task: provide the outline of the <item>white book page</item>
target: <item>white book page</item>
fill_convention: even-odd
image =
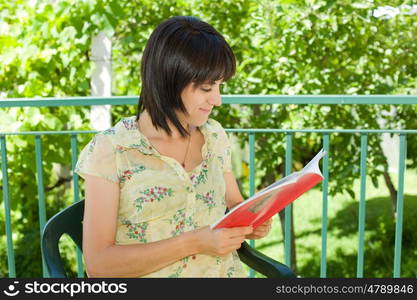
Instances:
[[[259,194],[256,194],[252,197],[247,200],[264,193],[262,192],[264,191],[274,189],[274,188],[287,185],[288,184],[296,182],[298,178],[302,175],[306,173],[315,173],[321,176],[322,176],[318,163],[323,156],[326,155],[326,151],[322,150],[318,152],[314,158],[304,167],[301,171],[295,172],[281,179],[260,191]]]
[[[322,174],[319,167],[319,164],[318,164],[321,158],[325,156],[327,152],[322,149],[321,151],[317,153],[315,157],[303,168],[301,172],[304,173],[314,173],[319,175],[322,176]]]

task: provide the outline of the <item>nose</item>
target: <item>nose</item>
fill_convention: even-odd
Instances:
[[[213,93],[210,94],[208,102],[210,103],[210,105],[216,106],[220,106],[222,103],[220,90],[218,89],[214,89]]]

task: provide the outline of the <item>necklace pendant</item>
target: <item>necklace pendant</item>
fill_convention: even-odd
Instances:
[[[185,167],[185,163],[183,163],[181,164],[184,169]]]

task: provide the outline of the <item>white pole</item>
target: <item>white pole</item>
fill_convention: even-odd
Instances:
[[[91,78],[92,96],[111,96],[111,41],[104,32],[100,32],[97,36],[93,37],[91,49],[92,51],[92,60],[94,63],[94,70]],[[93,130],[104,130],[111,127],[111,120],[110,105],[93,105],[90,110],[90,125]]]
[[[383,153],[387,159],[388,167],[388,172],[394,173],[398,173],[399,151],[399,136],[400,135],[396,134],[392,136],[388,133],[383,133],[381,137],[382,137],[381,141],[381,145]],[[378,118],[377,121],[382,129],[384,129],[387,122],[383,117],[383,116],[387,116],[391,118],[391,119],[395,117],[396,113],[396,109],[394,105],[390,105],[391,111],[383,111],[382,116]],[[402,128],[397,128],[400,129]]]

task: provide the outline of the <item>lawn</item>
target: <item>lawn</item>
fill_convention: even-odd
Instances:
[[[391,213],[391,202],[388,191],[382,177],[379,180],[379,187],[375,188],[369,178],[366,184],[366,210],[364,272],[364,277],[392,277],[395,233],[395,225]],[[352,199],[348,194],[339,195],[328,198],[328,229],[327,252],[327,277],[356,277],[358,240],[358,226],[360,182],[358,178],[354,184],[356,199]],[[294,211],[294,225],[296,240],[297,273],[303,277],[320,277],[322,210],[322,194],[320,190],[315,188],[302,196],[293,203]],[[417,174],[412,171],[407,171],[405,177],[405,185],[404,189],[405,199],[401,276],[416,276],[417,262],[417,252],[412,245],[417,241],[415,232],[417,216]],[[278,216],[275,216],[272,230],[268,236],[255,242],[256,248],[265,254],[279,261],[284,262],[284,253],[283,236]],[[397,174],[391,174],[396,186],[398,178]],[[256,277],[263,277],[258,273]]]

